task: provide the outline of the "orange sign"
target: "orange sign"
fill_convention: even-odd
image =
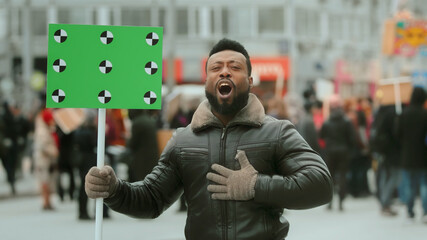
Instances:
[[[379,85],[376,92],[375,96],[379,103],[383,105],[395,104],[396,101],[395,96],[396,98],[395,92],[395,88],[393,84],[385,84],[383,85]],[[400,97],[402,103],[409,103],[410,98],[412,91],[413,88],[411,83],[410,82],[407,82],[403,83],[399,83]]]
[[[394,44],[394,54],[406,56],[413,56],[417,54],[420,50],[425,51],[425,48],[427,48],[427,20],[409,20],[407,21],[400,21],[396,23],[396,32]]]
[[[174,59],[174,76],[176,83],[182,83],[183,81],[183,62],[181,58],[176,58],[178,59]],[[164,84],[167,80],[168,74],[168,63],[167,59],[163,59],[163,63],[162,74],[163,76],[162,81]]]
[[[62,131],[66,134],[68,134],[78,128],[83,122],[85,118],[85,114],[82,108],[61,108],[54,111],[53,112],[53,116],[55,121]]]

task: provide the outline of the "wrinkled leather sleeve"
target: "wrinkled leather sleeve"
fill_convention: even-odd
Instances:
[[[109,198],[103,199],[107,206],[116,211],[133,217],[142,218],[156,218],[176,201],[183,192],[181,177],[177,171],[176,160],[174,150],[176,139],[176,132],[175,132],[160,157],[158,164],[146,178],[142,181],[130,183],[120,180],[118,190]]]
[[[287,121],[283,121],[281,125],[278,143],[275,150],[275,163],[278,175],[271,175],[259,174],[255,186],[255,201],[261,203],[276,207],[291,209],[306,209],[322,205],[331,201],[333,192],[333,186],[331,176],[325,163],[319,155],[309,147],[305,140],[300,135],[296,130],[294,126]]]

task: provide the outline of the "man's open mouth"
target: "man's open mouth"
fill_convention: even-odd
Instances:
[[[221,96],[228,96],[232,91],[233,86],[231,82],[227,81],[223,81],[218,84],[218,91]]]
[[[230,93],[231,91],[231,87],[229,85],[225,84],[221,84],[219,88],[219,93],[220,91],[221,95],[226,95]]]

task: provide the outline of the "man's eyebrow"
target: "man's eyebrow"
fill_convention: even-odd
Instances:
[[[227,63],[237,63],[244,64],[237,60],[233,60],[225,61],[219,60],[211,63],[209,64],[223,64],[224,62]]]

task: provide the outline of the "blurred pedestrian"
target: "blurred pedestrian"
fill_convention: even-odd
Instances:
[[[2,140],[1,147],[2,151],[1,160],[6,172],[7,177],[7,181],[10,187],[12,196],[16,194],[16,189],[15,185],[16,179],[16,167],[18,159],[18,149],[17,140],[18,138],[16,129],[16,125],[13,114],[10,107],[9,103],[5,101],[2,106],[2,113],[0,114],[1,120],[3,126],[2,133]]]
[[[301,119],[304,114],[304,102],[303,98],[299,95],[295,93],[289,92],[283,98],[286,105],[286,107],[288,115],[288,120],[296,126]]]
[[[201,103],[194,114],[190,125],[185,128],[178,128],[161,155],[158,164],[144,180],[136,183],[128,183],[118,179],[111,167],[91,168],[86,177],[86,191],[89,197],[96,198],[103,197],[110,208],[122,213],[141,218],[155,218],[174,203],[184,191],[188,204],[188,211],[185,231],[186,239],[285,239],[289,229],[289,223],[282,214],[284,209],[303,209],[312,208],[329,202],[332,194],[332,183],[327,167],[319,155],[308,146],[289,121],[276,119],[265,115],[264,108],[256,96],[250,93],[253,83],[249,56],[243,46],[235,41],[223,39],[214,46],[209,55],[206,66],[207,75],[205,87],[207,99]]]
[[[319,145],[319,141],[318,132],[314,123],[313,116],[313,114],[315,107],[316,102],[311,101],[307,101],[304,105],[304,107],[306,114],[302,117],[301,121],[297,124],[297,129],[301,135],[307,142],[310,146],[314,150],[320,154],[321,150]]]
[[[180,127],[186,127],[191,121],[192,115],[194,114],[194,110],[190,112],[185,112],[182,107],[179,107],[177,111],[173,117],[169,125],[171,129],[176,129]]]
[[[346,115],[349,119],[353,125],[355,132],[356,145],[354,149],[351,153],[350,161],[349,166],[349,178],[348,189],[350,194],[355,197],[366,196],[369,192],[368,187],[367,176],[367,172],[370,166],[370,160],[369,153],[367,131],[366,133],[367,125],[367,121],[366,116],[364,112],[361,107],[361,100],[354,98],[350,98],[345,101],[344,106],[344,110]]]
[[[55,190],[58,174],[58,168],[57,163],[59,140],[56,131],[56,125],[54,121],[52,113],[50,109],[42,109],[37,116],[35,122],[34,145],[34,152],[33,150],[35,165],[35,172],[38,180],[43,201],[43,206],[41,207],[45,210],[52,210],[53,208],[50,197],[52,192]]]
[[[391,208],[393,198],[400,180],[400,145],[397,136],[397,115],[395,109],[395,105],[384,105],[379,107],[375,117],[371,131],[370,144],[370,148],[378,164],[377,174],[378,184],[377,194],[381,207],[381,213],[386,216],[393,216],[397,215],[397,212]]]
[[[74,172],[73,163],[73,132],[68,133],[64,133],[60,128],[57,128],[57,132],[59,139],[60,144],[59,151],[58,165],[59,169],[59,174],[57,186],[57,190],[61,201],[64,201],[65,195],[68,194],[70,200],[74,200],[75,184]],[[68,177],[68,189],[65,189],[65,185],[62,180],[63,175]]]
[[[19,178],[20,174],[22,175],[22,161],[24,157],[27,153],[28,141],[28,136],[32,128],[30,120],[22,113],[21,108],[17,105],[15,105],[10,108],[14,118],[14,128],[16,136],[16,164],[15,168],[16,172],[16,178]]]
[[[274,96],[272,98],[268,99],[267,103],[266,114],[280,120],[289,120],[289,115],[287,111],[287,107],[283,99],[278,98],[280,97]]]
[[[321,138],[320,137],[320,131],[324,121],[324,115],[323,102],[320,100],[316,100],[313,105],[311,110],[313,118],[313,122],[315,126],[316,130],[318,134],[318,143],[320,148],[320,152],[319,153],[323,156],[324,156],[323,152],[325,148],[325,141]]]
[[[5,141],[6,137],[5,136],[6,126],[5,122],[3,118],[3,110],[0,110],[0,159],[2,163],[4,169],[8,168],[7,167],[6,164],[7,164],[5,160],[6,160],[5,156],[7,148]],[[12,194],[14,192],[13,187],[11,190]],[[7,175],[7,170],[6,173]]]
[[[85,177],[84,179],[86,173],[91,167],[96,166],[97,152],[97,131],[96,112],[91,109],[85,110],[85,119],[80,127],[75,130],[73,134],[73,146],[75,153],[74,165],[76,165],[79,171],[80,180],[80,184],[78,194],[78,219],[82,220],[86,220],[91,219],[88,213],[87,206],[88,198],[84,190]]]
[[[415,218],[414,205],[415,199],[417,195],[418,189],[421,196],[421,200],[423,211],[422,221],[427,224],[427,110],[423,108],[427,97],[424,89],[415,86],[412,93],[409,106],[406,107],[399,119],[398,135],[401,142],[401,160],[403,169],[402,173],[403,181],[408,184],[405,188],[405,198],[408,216],[411,220]]]
[[[143,180],[147,174],[148,174],[152,171],[153,167],[157,165],[157,160],[159,155],[158,151],[157,132],[156,120],[149,115],[148,110],[136,109],[129,109],[129,118],[132,124],[131,129],[131,134],[126,146],[130,152],[130,156],[128,168],[128,172],[129,182],[134,182]]]
[[[105,162],[112,166],[115,170],[117,165],[117,153],[113,150],[115,146],[124,147],[126,143],[126,132],[122,113],[122,109],[106,109],[106,128],[105,145],[106,155]]]
[[[351,154],[356,146],[355,137],[355,131],[353,126],[349,119],[345,115],[343,110],[341,98],[337,95],[333,95],[329,100],[330,114],[327,120],[323,124],[320,132],[320,136],[325,142],[325,146],[324,157],[335,184],[336,191],[338,192],[339,202],[339,210],[343,211],[343,202],[347,194],[347,176]],[[333,201],[328,204],[328,209],[332,209]]]
[[[85,175],[89,169],[97,164],[97,121],[96,110],[92,109],[86,109],[85,114],[85,119],[80,127],[76,129],[73,135],[73,141],[74,151],[76,151],[74,163],[78,168],[79,172],[80,179],[80,183],[78,195],[78,220],[88,220],[92,219],[88,213],[88,198],[86,194],[84,189],[85,183]],[[104,204],[103,218],[109,218],[108,208]]]

